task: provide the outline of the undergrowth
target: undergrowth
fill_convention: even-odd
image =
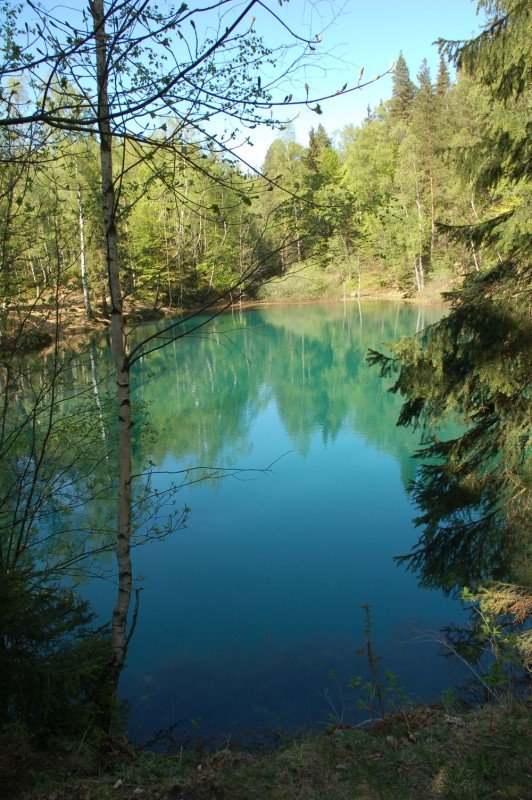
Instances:
[[[371,679],[364,682],[355,675],[349,683],[358,694],[358,706],[370,713],[370,719],[358,726],[338,716],[318,735],[308,735],[285,742],[282,748],[256,754],[228,746],[208,754],[198,747],[194,754],[163,755],[134,750],[124,739],[108,739],[104,752],[85,742],[56,742],[53,749],[34,751],[22,728],[12,731],[13,739],[3,739],[0,759],[16,765],[19,781],[5,782],[0,787],[1,800],[21,797],[25,800],[172,800],[432,800],[496,800],[527,800],[532,777],[532,764],[530,756],[530,706],[510,689],[515,683],[501,679],[506,650],[514,656],[516,649],[508,633],[509,616],[521,619],[515,610],[523,607],[522,592],[516,607],[514,590],[511,594],[512,607],[502,606],[506,626],[495,623],[503,590],[498,586],[469,598],[478,605],[481,628],[496,652],[498,682],[489,702],[472,709],[449,695],[445,703],[412,707],[405,703],[394,676],[381,671],[371,640],[372,625],[369,606],[365,606],[364,651]]]
[[[493,800],[497,798],[525,800],[530,785],[531,769],[527,734],[530,716],[524,704],[507,704],[451,714],[441,707],[420,707],[399,715],[391,715],[369,728],[331,727],[321,735],[294,740],[279,751],[256,755],[232,749],[223,749],[211,755],[173,757],[141,753],[130,755],[118,752],[108,756],[105,764],[93,762],[82,754],[71,754],[70,764],[65,756],[55,774],[34,772],[35,787],[25,794],[26,800],[130,800],[137,797],[149,800],[314,800],[425,800],[446,797],[450,800]]]

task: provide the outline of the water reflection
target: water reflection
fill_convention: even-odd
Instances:
[[[293,730],[307,723],[324,721],[330,712],[328,672],[336,668],[340,681],[366,670],[354,654],[362,639],[362,603],[373,604],[374,647],[415,700],[431,698],[452,682],[445,663],[437,658],[437,646],[418,635],[461,620],[461,607],[438,590],[481,574],[503,574],[497,546],[463,537],[435,537],[428,555],[413,563],[419,574],[411,574],[393,558],[410,552],[420,534],[411,521],[417,514],[407,490],[416,473],[417,434],[395,426],[400,404],[365,360],[367,349],[378,349],[438,319],[440,309],[369,303],[260,309],[223,315],[204,329],[138,361],[133,374],[136,433],[133,471],[150,479],[151,492],[165,499],[152,520],[153,507],[139,502],[146,480],[136,480],[136,538],[164,528],[168,513],[191,507],[186,529],[134,552],[135,581],[143,587],[141,612],[121,690],[131,704],[131,732],[140,740],[150,739],[154,731],[201,717],[202,731],[234,736],[252,730],[251,739],[271,729]],[[61,392],[70,397],[61,412],[74,438],[61,441],[61,458],[50,459],[46,485],[65,487],[65,505],[57,504],[35,539],[70,558],[112,542],[116,465],[112,368],[106,342],[93,343],[82,358],[61,363]],[[103,620],[108,620],[115,592],[110,582],[86,582],[83,590]],[[46,369],[35,368],[20,390],[21,412],[33,394],[45,391]],[[76,476],[67,459],[74,448],[84,448]],[[97,495],[97,502],[68,504],[74,486],[83,499]],[[89,567],[113,574],[113,561],[102,558]],[[58,540],[67,518],[69,535]],[[43,358],[40,366],[58,371]],[[148,326],[135,335],[156,332]],[[220,479],[230,468],[234,477]]]
[[[405,486],[413,475],[415,467],[411,459],[414,441],[411,432],[395,429],[397,401],[385,392],[376,371],[367,368],[365,357],[368,347],[380,347],[415,329],[420,311],[408,307],[378,304],[344,309],[344,305],[261,309],[236,316],[224,315],[206,330],[180,341],[142,361],[137,372],[138,397],[149,406],[150,423],[158,433],[158,442],[147,449],[139,442],[138,457],[160,461],[169,457],[180,463],[192,459],[199,463],[217,464],[223,459],[227,465],[250,453],[249,427],[273,400],[292,447],[301,455],[307,454],[313,438],[317,433],[324,444],[333,443],[342,430],[351,430],[399,461]],[[432,322],[441,315],[440,309],[427,309],[422,318]],[[365,324],[360,325],[359,312]]]
[[[135,568],[143,577],[142,609],[121,691],[132,704],[132,734],[148,740],[156,730],[201,717],[202,731],[237,735],[245,730],[294,729],[308,723],[323,722],[331,711],[327,698],[329,670],[336,668],[341,680],[366,669],[354,656],[362,635],[362,603],[373,603],[376,649],[416,699],[433,697],[450,683],[446,665],[436,657],[436,644],[416,642],[416,634],[461,619],[461,608],[438,592],[420,591],[415,577],[394,563],[394,556],[409,551],[418,537],[412,522],[415,511],[405,491],[417,468],[412,458],[419,437],[395,425],[400,404],[364,360],[368,348],[380,348],[440,317],[440,309],[420,311],[406,306],[364,303],[261,309],[220,317],[212,325],[136,363],[135,397],[155,436],[140,435],[135,445],[136,472],[154,463],[153,486],[164,493],[187,467],[261,468],[276,462],[270,473],[236,473],[236,478],[185,485],[175,496],[176,504],[192,508],[186,529],[156,545],[136,551]],[[107,615],[110,602],[105,586],[87,587],[101,615]]]

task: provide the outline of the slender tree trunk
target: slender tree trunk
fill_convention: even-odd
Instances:
[[[40,288],[36,275],[35,269],[33,264],[33,260],[31,257],[29,260],[29,264],[32,277],[33,280],[35,285],[36,291],[36,299],[38,300],[40,296]]]
[[[420,252],[419,257],[418,264],[419,286],[419,291],[423,291],[424,289],[424,270],[422,254]]]
[[[45,256],[40,265],[43,276],[44,283],[43,284],[43,290],[49,287],[50,281],[50,270],[51,258],[45,232],[44,230],[44,226],[41,225],[41,237]]]
[[[475,270],[475,271],[479,272],[479,264],[476,251],[475,249],[474,242],[472,238],[470,238],[470,242],[472,250],[473,259]]]
[[[107,440],[101,402],[100,398],[99,385],[96,368],[96,362],[94,350],[94,344],[91,342],[89,353],[90,354],[91,374],[91,379],[96,405],[98,412],[102,442],[105,447],[107,444]]]
[[[470,238],[470,242],[472,250],[475,271],[479,271],[480,268],[479,263],[479,259],[476,252],[474,243],[472,238]],[[471,201],[471,206],[475,220],[479,221],[478,220],[478,215],[475,204],[474,199],[474,194],[472,194]]]
[[[238,231],[238,269],[239,279],[242,280],[243,272],[243,256],[244,252],[243,229],[243,219],[242,210],[240,210],[239,218]]]
[[[170,269],[170,263],[169,244],[167,226],[167,218],[166,213],[163,219],[163,228],[165,248],[166,274],[167,279],[168,301],[169,306],[172,308],[173,304],[172,287]]]
[[[81,188],[78,183],[77,192],[78,214],[80,249],[80,267],[82,284],[84,300],[86,315],[89,320],[93,320],[93,314],[90,301],[88,277],[86,267],[86,254],[85,247],[84,224],[83,209],[82,205]]]
[[[429,176],[430,186],[431,212],[431,229],[430,252],[430,266],[432,267],[434,255],[436,232],[436,210],[435,201],[434,178],[433,178],[432,169]]]
[[[424,287],[423,250],[423,215],[417,173],[416,164],[414,160],[413,164],[416,192],[416,204],[418,213],[419,229],[419,248],[418,255],[415,261],[415,273],[418,292],[422,291]]]
[[[131,441],[132,415],[130,397],[130,369],[125,347],[125,335],[123,317],[123,303],[117,252],[117,236],[115,220],[115,197],[112,161],[112,138],[109,117],[108,82],[104,5],[102,0],[93,0],[92,10],[96,48],[96,64],[98,91],[98,110],[104,231],[105,235],[105,252],[111,307],[111,348],[117,383],[118,421],[119,438],[118,445],[118,512],[116,546],[115,550],[118,570],[118,592],[112,619],[111,652],[103,690],[103,701],[102,722],[108,729],[111,719],[112,708],[121,671],[125,663],[128,642],[127,621],[132,589],[132,571],[130,551],[131,515],[132,452]]]
[[[295,232],[296,238],[297,258],[298,262],[302,262],[301,244],[299,228],[299,212],[298,207],[296,202],[294,208]]]
[[[417,254],[414,257],[414,271],[416,284],[416,288],[418,292],[421,290],[421,283],[418,268]]]

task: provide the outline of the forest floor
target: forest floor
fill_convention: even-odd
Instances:
[[[69,753],[44,754],[41,764],[24,765],[24,756],[19,753],[18,765],[33,785],[17,796],[29,800],[221,800],[440,800],[527,800],[532,784],[532,765],[530,745],[530,709],[522,704],[487,705],[464,712],[441,707],[419,707],[390,716],[370,727],[360,728],[331,724],[323,733],[287,741],[278,749],[257,754],[227,747],[207,754],[202,752],[200,742],[194,755],[163,755],[144,752],[117,752],[104,757],[91,754],[86,745],[72,746]]]

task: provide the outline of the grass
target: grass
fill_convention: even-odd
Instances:
[[[303,300],[320,300],[325,298],[336,299],[341,299],[342,293],[340,276],[323,270],[319,265],[309,260],[293,266],[284,274],[268,281],[259,289],[259,299],[269,302],[293,302]]]
[[[525,705],[514,704],[486,706],[460,714],[443,708],[421,707],[387,718],[368,729],[332,726],[319,735],[291,741],[279,750],[258,754],[225,748],[211,754],[173,757],[146,753],[129,754],[117,752],[104,758],[78,752],[58,760],[48,757],[33,768],[33,786],[24,793],[25,800],[238,800],[432,800],[495,800],[499,798],[522,800],[528,799],[532,778],[528,736],[530,713]]]

